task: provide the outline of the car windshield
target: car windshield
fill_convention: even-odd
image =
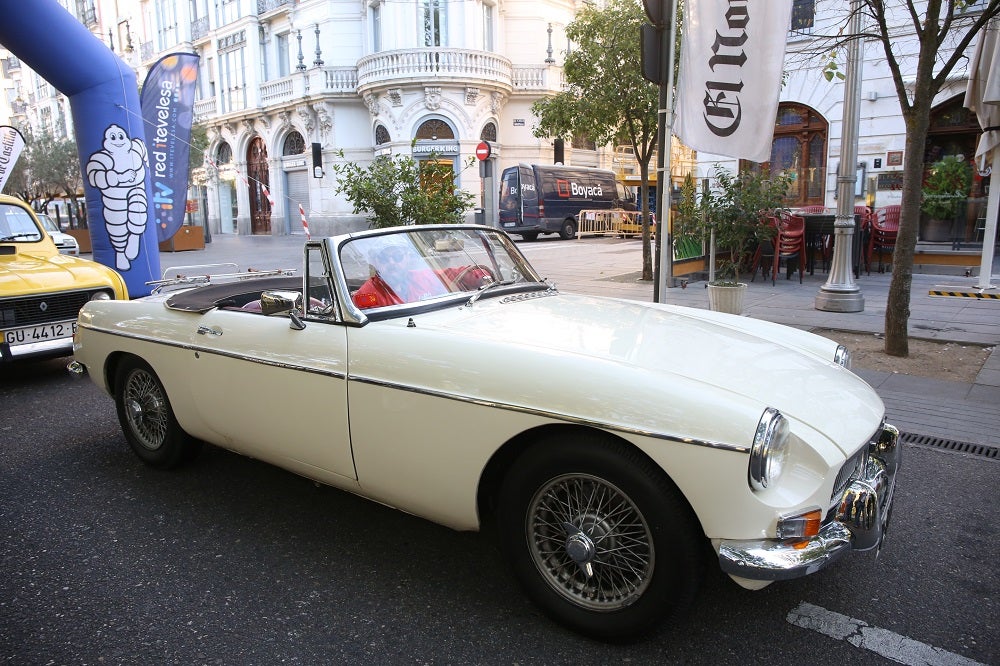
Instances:
[[[42,239],[42,233],[28,212],[19,206],[8,204],[0,204],[0,242],[36,242]]]
[[[542,280],[505,234],[482,228],[407,227],[380,234],[362,236],[345,242],[340,248],[340,260],[355,304],[362,309],[419,302],[453,294],[471,294],[496,284],[513,285],[540,284]]]
[[[46,231],[50,233],[60,233],[61,231],[52,218],[47,215],[41,214],[37,216],[41,222]]]

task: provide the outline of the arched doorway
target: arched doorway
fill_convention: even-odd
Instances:
[[[266,146],[262,138],[257,135],[250,143],[247,153],[247,165],[249,188],[249,197],[251,220],[251,232],[255,235],[271,235],[271,207],[267,197],[263,191],[264,187],[270,188]]]
[[[285,138],[282,145],[282,157],[285,180],[285,223],[288,233],[301,229],[301,220],[299,212],[300,204],[305,212],[310,210],[309,182],[310,174],[305,161],[302,157],[306,152],[306,146],[303,136],[297,131],[291,130]]]
[[[215,151],[215,162],[218,168],[219,184],[217,192],[219,208],[219,234],[236,234],[236,220],[238,216],[236,184],[236,172],[233,162],[232,150],[229,144],[223,140]]]
[[[433,155],[433,161],[437,168],[433,170],[433,174],[421,174],[421,185],[423,189],[439,186],[444,182],[449,180],[454,183],[456,170],[455,161],[459,155],[459,147],[455,137],[455,132],[448,122],[439,118],[431,118],[422,122],[417,129],[414,136],[415,140],[413,157],[422,164],[428,162]]]
[[[775,122],[770,161],[761,166],[773,172],[783,171],[792,175],[793,181],[788,193],[787,206],[794,207],[825,204],[826,163],[826,152],[828,124],[818,112],[807,106],[796,103],[782,102],[779,106]],[[747,163],[749,168],[757,168]]]

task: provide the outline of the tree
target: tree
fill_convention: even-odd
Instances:
[[[921,208],[925,148],[934,99],[952,75],[958,64],[967,59],[966,53],[976,36],[989,22],[1000,14],[1000,0],[973,2],[969,0],[908,0],[890,5],[883,0],[856,0],[869,29],[857,38],[877,40],[885,54],[906,128],[900,220],[885,318],[885,352],[891,356],[908,356],[908,323],[914,256]],[[897,35],[902,31],[895,23],[901,16],[909,21],[919,46],[917,54],[905,52]],[[915,60],[915,67],[904,67],[911,57]]]
[[[35,201],[40,210],[45,210],[49,201],[61,195],[67,199],[73,213],[72,218],[78,220],[77,195],[83,184],[80,161],[75,141],[67,138],[56,138],[47,132],[34,138],[31,152],[30,169],[32,180],[36,184],[39,195]]]
[[[459,223],[470,208],[474,199],[473,195],[455,187],[451,163],[438,160],[433,152],[427,160],[419,163],[408,155],[379,156],[364,169],[354,162],[342,161],[330,167],[337,177],[335,192],[345,195],[356,214],[368,214],[371,228],[380,228],[413,224]],[[474,164],[471,158],[465,168]],[[338,154],[343,161],[344,155],[342,150]]]
[[[531,109],[539,120],[533,134],[540,137],[570,138],[574,135],[584,135],[601,146],[612,142],[631,144],[640,169],[643,220],[642,235],[642,279],[653,280],[648,203],[649,164],[656,148],[657,130],[658,88],[642,78],[640,58],[640,29],[646,18],[641,5],[631,0],[610,0],[602,9],[586,2],[574,21],[567,26],[566,33],[575,48],[565,56],[564,71],[569,88],[552,97],[536,101]],[[669,179],[665,177],[660,187],[669,186]]]

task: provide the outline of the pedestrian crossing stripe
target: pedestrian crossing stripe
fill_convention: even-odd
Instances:
[[[929,296],[959,297],[994,300],[1000,300],[1000,293],[985,293],[974,291],[957,291],[929,290]]]

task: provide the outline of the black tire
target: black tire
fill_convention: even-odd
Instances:
[[[529,232],[520,234],[523,240],[528,241],[533,241],[537,240],[539,233],[537,232]]]
[[[122,361],[117,370],[115,384],[115,401],[118,418],[125,437],[132,449],[143,462],[158,469],[170,469],[193,459],[201,449],[201,442],[190,437],[178,424],[163,386],[153,370],[146,362],[133,356]]]
[[[514,462],[501,487],[498,515],[500,546],[526,593],[549,617],[587,636],[605,641],[623,641],[633,639],[686,609],[694,599],[703,574],[703,539],[701,530],[685,498],[663,472],[631,447],[603,435],[586,433],[581,436],[554,436],[538,443]]]
[[[565,219],[559,231],[560,238],[567,241],[576,237],[576,225],[572,219]]]

